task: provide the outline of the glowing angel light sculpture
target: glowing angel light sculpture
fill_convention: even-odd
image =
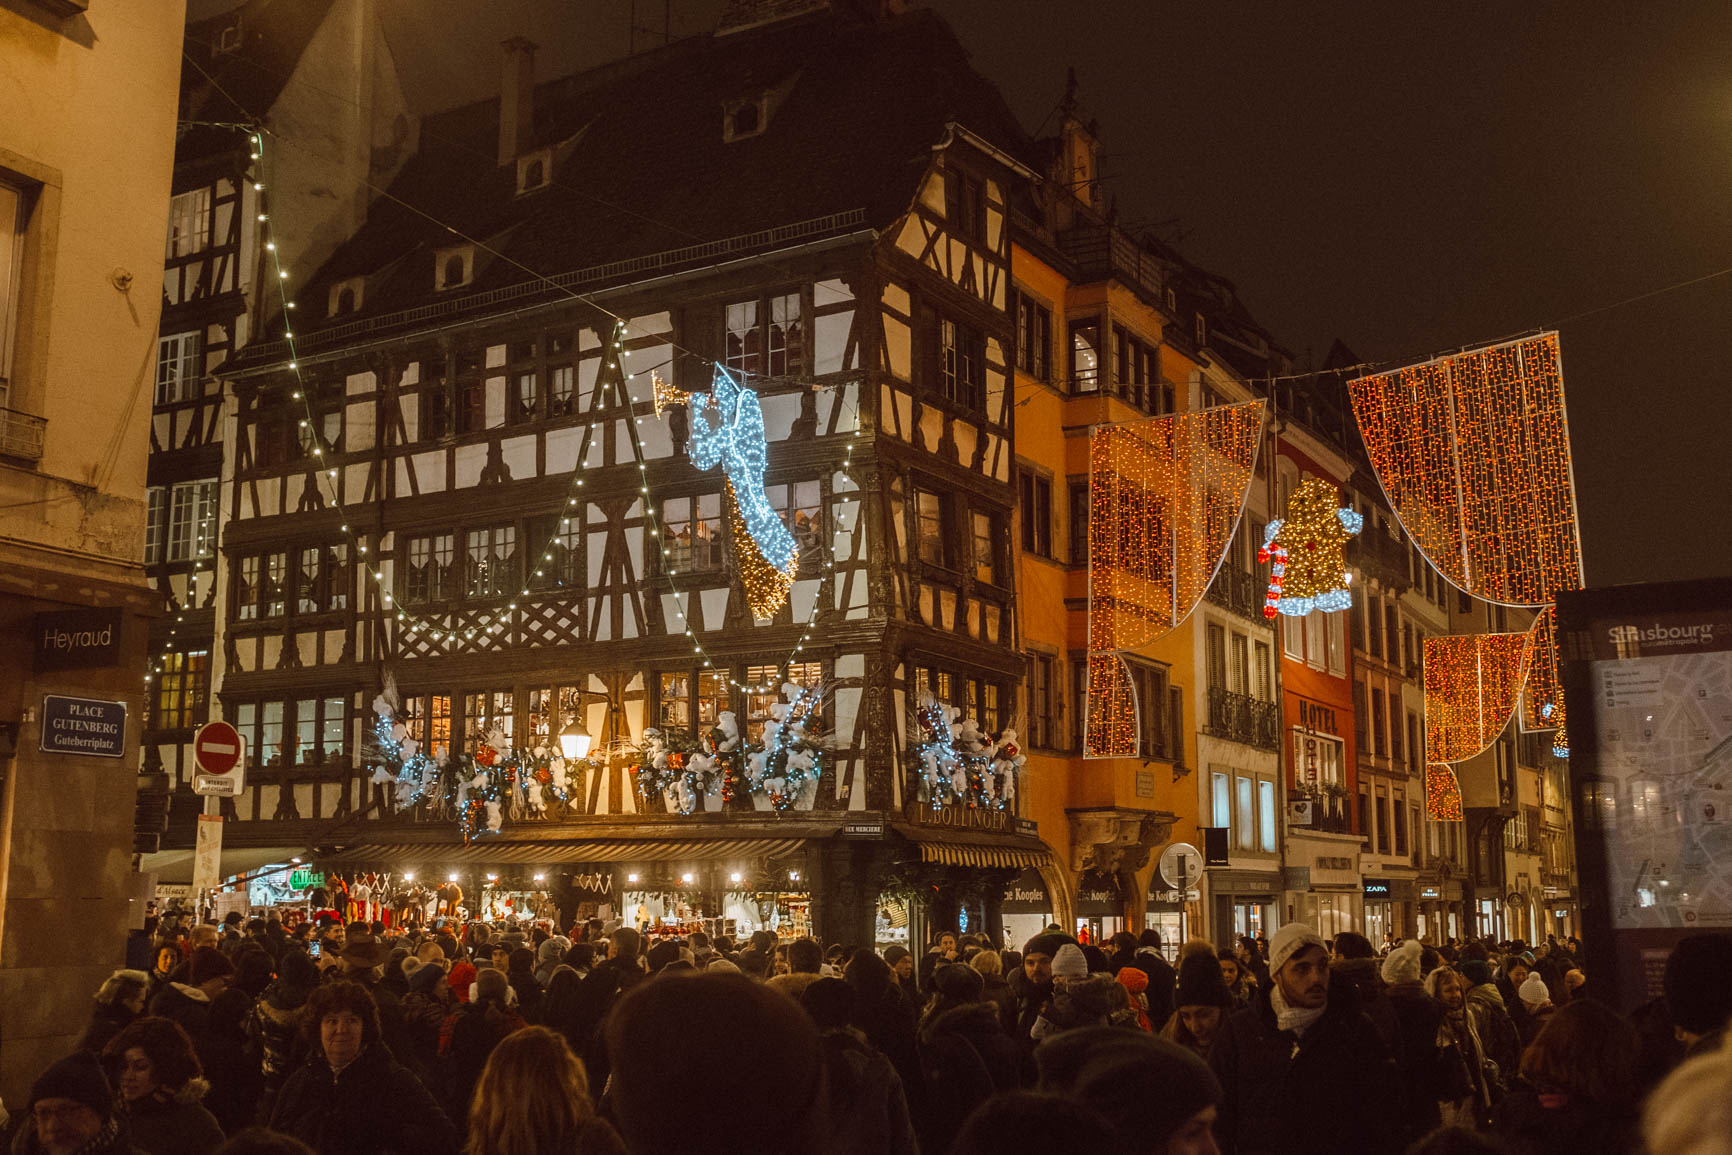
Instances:
[[[710,394],[686,393],[656,379],[653,391],[658,412],[669,403],[687,402],[692,410],[690,456],[695,467],[706,470],[720,464],[728,481],[724,498],[747,599],[756,618],[771,618],[786,600],[793,583],[798,554],[797,545],[781,514],[770,503],[762,481],[767,464],[767,440],[761,404],[756,393],[740,384],[725,368],[717,365]]]

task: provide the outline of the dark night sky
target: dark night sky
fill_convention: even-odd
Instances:
[[[1715,0],[1622,7],[1598,3],[1399,5],[1360,2],[1076,3],[1056,6],[1036,0],[933,0],[1032,129],[1062,96],[1065,63],[1077,66],[1083,105],[1099,120],[1111,183],[1123,220],[1158,222],[1190,257],[1234,280],[1255,314],[1302,359],[1309,348],[1320,358],[1337,335],[1365,359],[1421,360],[1434,353],[1542,327],[1560,328],[1586,562],[1591,585],[1732,573],[1723,455],[1732,449],[1732,419],[1725,411],[1732,275],[1568,322],[1579,313],[1732,266],[1732,6]]]
[[[1732,450],[1732,422],[1725,410],[1732,275],[1570,320],[1645,292],[1732,267],[1732,5],[1722,0],[1531,0],[1394,6],[1369,0],[1183,2],[1132,0],[932,0],[1032,132],[1063,96],[1066,64],[1077,67],[1084,107],[1100,121],[1108,178],[1124,222],[1154,224],[1194,260],[1234,280],[1254,314],[1302,360],[1339,337],[1366,359],[1408,361],[1542,327],[1560,328],[1588,579],[1594,585],[1732,573],[1732,525],[1720,459]],[[412,103],[426,110],[496,92],[498,39],[523,32],[542,44],[539,72],[548,77],[625,52],[632,0],[378,0]],[[721,0],[672,0],[673,35],[707,31]],[[638,24],[661,26],[663,3],[637,0]],[[193,0],[205,11],[233,0]]]

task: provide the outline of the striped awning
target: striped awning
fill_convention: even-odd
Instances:
[[[1049,860],[1050,854],[1045,852],[986,845],[922,841],[920,845],[922,861],[949,865],[971,867],[994,867],[1021,868],[1037,866]]]
[[[495,841],[482,838],[466,846],[447,844],[378,844],[353,846],[315,859],[320,866],[340,866],[386,864],[396,867],[433,866],[485,866],[527,864],[678,861],[687,862],[774,860],[795,852],[804,845],[804,839],[615,840]]]

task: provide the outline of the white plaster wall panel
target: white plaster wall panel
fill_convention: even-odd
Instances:
[[[766,435],[771,445],[791,439],[793,423],[799,418],[800,394],[778,394],[771,396],[761,396],[760,401],[764,416]]]
[[[970,602],[967,607],[966,614],[966,630],[970,637],[980,637],[980,602]]]
[[[506,378],[502,376],[487,377],[484,383],[485,393],[485,426],[490,429],[502,427],[505,423],[507,382]],[[491,362],[493,349],[489,348],[489,358]]]
[[[814,320],[814,373],[821,374],[839,372],[845,368],[844,358],[853,315],[850,311],[817,316]]]
[[[670,311],[663,311],[632,318],[627,323],[627,343],[633,338],[666,334],[671,334],[673,326]]]
[[[928,172],[920,191],[919,202],[941,216],[945,210],[944,181],[942,171],[935,167]]]
[[[625,372],[630,376],[627,380],[628,392],[638,400],[649,401],[652,396],[652,372],[659,372],[664,378],[671,377],[674,353],[671,344],[659,343],[633,348],[629,338],[623,361]]]
[[[502,445],[502,458],[513,480],[523,480],[536,476],[536,447],[534,434],[527,434],[522,436],[506,439]]]
[[[814,578],[795,582],[790,592],[790,604],[793,622],[798,625],[802,625],[810,619],[822,583]]]
[[[478,484],[481,471],[485,467],[487,446],[478,444],[459,446],[456,451],[450,489],[466,489]],[[422,492],[427,492],[431,487],[427,481],[423,479]]]
[[[986,611],[986,641],[996,644],[999,640],[1001,620],[1004,614],[997,606],[987,606]]]
[[[484,363],[486,368],[495,368],[507,364],[507,347],[503,344],[487,346]]]
[[[374,465],[371,461],[346,465],[340,471],[344,488],[342,492],[345,502],[358,500],[365,493],[369,474]],[[329,504],[329,486],[324,489],[327,505]]]
[[[936,624],[932,587],[923,585],[918,589],[917,604],[921,621]]]
[[[861,654],[844,654],[837,657],[834,664],[835,677],[843,679],[860,678],[865,676],[865,657]]]
[[[258,665],[254,668],[276,669],[282,654],[283,640],[280,635],[266,635],[259,638],[260,646],[257,658]]]
[[[399,393],[398,403],[401,410],[404,426],[405,441],[412,443],[420,439],[419,410],[419,394],[410,392],[408,393]]]
[[[943,420],[942,413],[932,408],[924,408],[921,414],[920,424],[926,446],[928,450],[936,449],[943,435]]]
[[[883,322],[885,342],[886,370],[898,379],[905,382],[911,381],[911,330],[907,322],[888,314],[883,314]]]
[[[952,425],[952,435],[957,447],[960,461],[965,467],[972,464],[977,443],[980,435],[974,426],[962,421],[955,421]]]
[[[903,218],[901,226],[897,233],[896,245],[900,250],[918,259],[925,248],[925,232],[919,219],[911,213]]]
[[[814,306],[821,309],[827,306],[849,302],[855,298],[844,280],[839,279],[828,279],[814,282]]]
[[[673,456],[673,440],[668,422],[662,419],[646,418],[637,428],[643,447],[643,451],[647,460],[664,459]]]
[[[343,447],[346,452],[372,451],[376,443],[375,406],[370,402],[359,402],[346,405],[345,410],[343,434]]]
[[[724,621],[729,590],[724,587],[704,590],[700,593],[705,625],[711,630],[719,628]]]
[[[547,472],[551,475],[570,473],[575,469],[578,450],[581,444],[582,429],[572,428],[551,432],[547,437]]]
[[[407,364],[398,383],[399,389],[408,388],[419,384],[422,379],[422,362],[416,361]]]
[[[258,497],[257,504],[251,511],[251,516],[269,516],[277,512],[284,482],[284,478],[268,478],[256,482],[256,488]],[[246,493],[252,486],[242,485],[242,492]]]
[[[911,300],[908,289],[895,281],[886,281],[881,288],[881,301],[886,308],[899,314],[904,318],[909,318],[911,311]]]
[[[940,590],[940,618],[939,625],[946,630],[953,630],[956,625],[957,595],[953,592],[948,590]]]

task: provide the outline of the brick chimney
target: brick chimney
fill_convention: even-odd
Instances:
[[[500,100],[498,158],[499,165],[511,164],[531,138],[533,131],[534,55],[537,45],[522,37],[514,37],[501,42],[504,51]]]

